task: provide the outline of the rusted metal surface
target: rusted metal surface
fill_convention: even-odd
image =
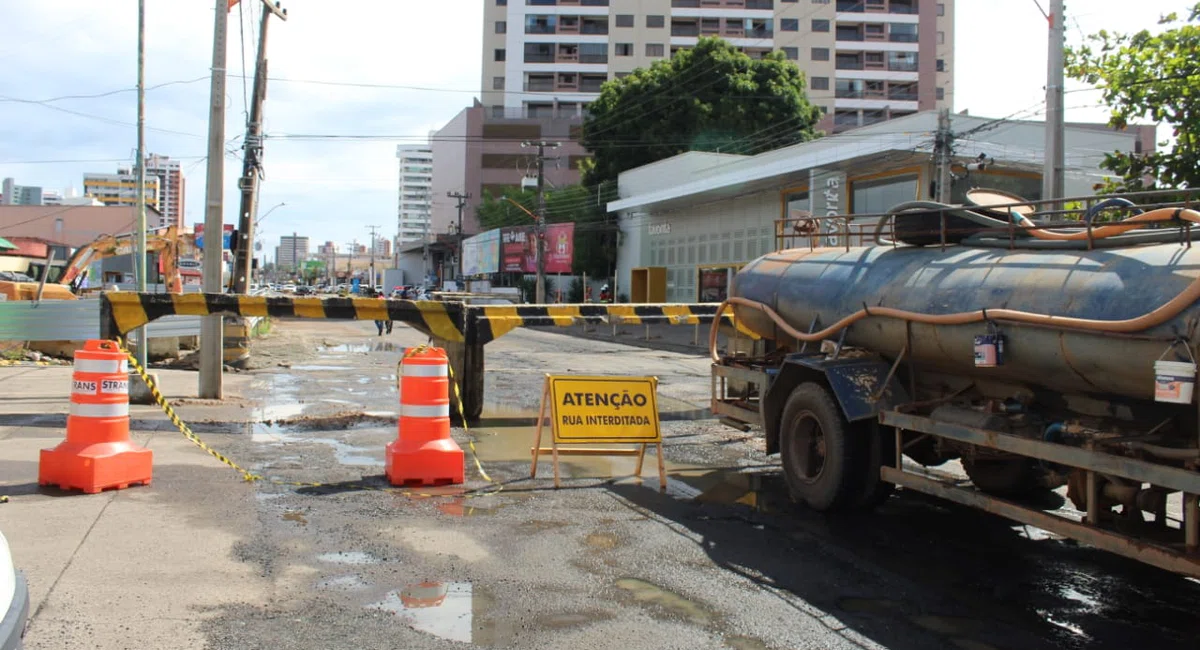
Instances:
[[[760,258],[737,272],[732,295],[768,306],[795,329],[804,330],[815,318],[825,325],[878,306],[933,316],[1003,308],[1037,314],[1098,321],[1122,321],[1154,312],[1187,289],[1200,272],[1200,248],[1185,249],[1174,243],[1095,251],[999,249],[917,247],[796,250]],[[1169,342],[1192,331],[1188,323],[1200,319],[1200,304],[1194,304],[1163,324],[1116,339],[1101,331],[1065,331],[1049,326],[996,322],[1008,341],[1003,365],[983,370],[974,367],[973,338],[988,329],[984,324],[944,325],[912,323],[909,357],[919,367],[967,377],[986,376],[997,381],[1020,382],[1067,393],[1107,393],[1145,400],[1153,400],[1153,365]],[[873,350],[899,350],[907,340],[905,321],[868,317],[845,330],[847,345]],[[786,344],[792,343],[765,311],[734,305],[734,310],[745,327]],[[789,264],[788,272],[780,274],[779,263]]]
[[[958,441],[1059,464],[1121,477],[1189,493],[1200,493],[1200,473],[1188,470],[1081,448],[1024,438],[994,431],[935,421],[930,418],[885,410],[879,417],[882,424],[906,430],[928,433]]]
[[[727,397],[726,379],[731,379],[758,386],[760,394],[765,391],[770,379],[765,371],[759,369],[713,364],[711,376],[712,396],[711,396],[712,413],[759,426],[764,425],[760,409],[760,399],[752,400]]]
[[[890,467],[881,467],[881,476],[883,480],[903,487],[992,513],[1082,542],[1091,546],[1167,570],[1200,579],[1200,556],[1185,554],[1166,547],[1096,528],[990,496],[973,489],[957,487]]]

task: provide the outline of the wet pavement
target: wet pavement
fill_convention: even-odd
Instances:
[[[797,648],[994,649],[1087,648],[1195,648],[1200,628],[1194,609],[1200,584],[931,497],[900,492],[874,514],[825,518],[790,505],[776,459],[763,456],[760,438],[721,426],[707,415],[708,363],[702,356],[621,346],[541,331],[516,331],[487,346],[487,408],[476,426],[452,432],[465,450],[473,440],[478,458],[496,484],[485,482],[468,459],[468,485],[408,490],[390,490],[383,476],[384,446],[396,437],[396,366],[404,347],[425,342],[417,333],[398,325],[392,337],[376,338],[370,322],[338,326],[293,363],[254,372],[246,389],[248,421],[208,424],[205,440],[271,481],[222,489],[251,491],[230,552],[264,586],[260,597],[204,607],[200,630],[208,648],[627,648],[727,648],[749,650]],[[669,485],[662,493],[650,458],[642,479],[631,476],[635,460],[627,457],[564,457],[564,488],[553,490],[549,458],[541,459],[536,480],[528,475],[542,378],[545,372],[658,375]],[[197,535],[218,524],[196,513]],[[193,480],[232,470],[214,464]],[[285,323],[282,328],[314,327],[305,323]]]

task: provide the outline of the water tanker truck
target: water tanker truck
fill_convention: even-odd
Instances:
[[[803,245],[758,258],[738,271],[722,311],[732,310],[741,329],[760,339],[753,352],[716,353],[717,328],[712,331],[714,411],[728,420],[762,426],[768,453],[779,453],[791,498],[821,512],[878,506],[898,486],[979,508],[1172,571],[1200,578],[1200,425],[1194,390],[1200,309],[1200,247],[1191,245],[1200,217],[1178,194],[1086,198],[1077,211],[1062,209],[1070,202],[1028,202],[997,192],[975,190],[962,207],[915,201],[874,217],[874,228],[863,230],[864,216],[807,219],[779,225],[778,233],[795,234]],[[1042,510],[1029,496],[1064,487],[1074,509]],[[959,463],[972,485],[965,485],[954,463]]]

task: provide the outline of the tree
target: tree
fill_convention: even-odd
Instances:
[[[1175,143],[1160,142],[1156,151],[1139,153],[1115,152],[1106,155],[1103,167],[1118,175],[1120,180],[1110,181],[1104,190],[1131,191],[1156,188],[1200,187],[1200,59],[1197,55],[1200,50],[1200,2],[1192,6],[1187,21],[1181,21],[1176,12],[1163,16],[1159,25],[1174,25],[1161,33],[1153,34],[1146,30],[1131,35],[1101,31],[1089,37],[1081,47],[1067,49],[1067,72],[1071,77],[1103,88],[1103,100],[1111,108],[1110,127],[1125,128],[1131,120],[1144,119],[1171,124]]]
[[[573,272],[599,278],[608,277],[615,264],[617,229],[615,222],[606,211],[606,204],[616,199],[616,184],[611,182],[594,187],[575,185],[546,191],[546,223],[575,223]],[[537,191],[511,188],[498,197],[485,193],[476,213],[481,227],[486,230],[503,227],[533,225],[535,221],[531,214],[537,215]]]
[[[805,75],[779,51],[755,60],[720,38],[701,38],[696,47],[604,84],[599,97],[588,106],[581,142],[595,157],[586,164],[584,182],[591,185],[617,178],[618,173],[690,150],[753,153],[814,139],[820,133],[813,127],[822,115],[819,107],[810,103],[805,95]]]

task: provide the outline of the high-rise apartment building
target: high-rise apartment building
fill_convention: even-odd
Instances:
[[[0,184],[0,205],[43,205],[44,197],[43,188],[38,186],[28,186],[16,185],[14,178],[5,178]]]
[[[485,0],[482,95],[485,106],[502,108],[506,115],[563,116],[575,114],[597,97],[602,83],[696,45],[701,36],[720,36],[753,57],[780,50],[807,74],[809,100],[823,107],[831,118],[825,125],[837,131],[952,104],[953,86],[954,0],[581,0]]]
[[[146,174],[158,178],[159,182],[160,199],[158,209],[162,216],[162,226],[174,225],[182,228],[184,221],[185,180],[182,174],[180,162],[158,154],[149,154],[146,159]]]
[[[83,177],[83,195],[96,199],[106,206],[137,206],[137,176],[128,170],[119,170],[117,174],[85,173]],[[145,194],[147,206],[158,210],[160,191],[159,179],[155,176],[147,174],[145,180]],[[158,227],[163,224],[149,222],[149,215],[147,226],[151,228]]]
[[[412,242],[423,241],[427,233],[432,207],[433,152],[430,146],[422,145],[397,145],[396,155],[399,161],[398,180],[399,184],[396,246]]]
[[[280,239],[280,244],[276,249],[276,265],[281,268],[297,269],[297,263],[305,261],[309,255],[309,238],[305,236],[284,235]]]

